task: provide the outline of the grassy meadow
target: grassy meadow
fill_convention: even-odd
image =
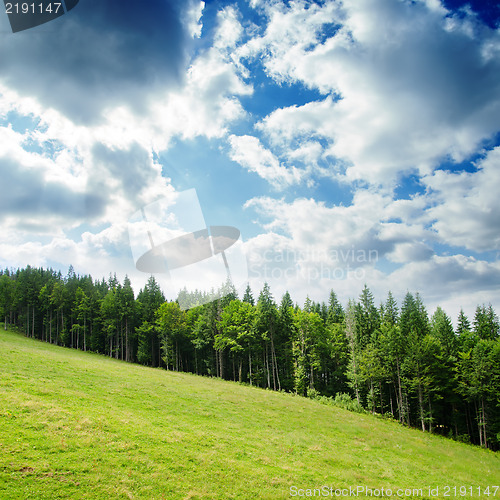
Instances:
[[[268,499],[293,498],[298,489],[311,489],[320,487],[391,489],[395,498],[397,489],[422,489],[423,498],[453,498],[445,495],[445,487],[468,487],[474,487],[474,497],[478,498],[477,489],[500,484],[500,454],[424,433],[375,416],[355,414],[300,397],[258,389],[229,382],[129,364],[102,356],[54,346],[1,330],[0,335],[0,499]],[[438,495],[429,495],[429,486],[433,489]],[[418,496],[408,492],[406,498]]]

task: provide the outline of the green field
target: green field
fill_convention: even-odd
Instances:
[[[243,499],[294,498],[291,493],[320,487],[390,489],[395,498],[397,489],[422,489],[423,498],[454,498],[454,489],[445,497],[445,487],[465,487],[469,498],[471,486],[477,499],[478,487],[488,487],[491,499],[494,485],[500,484],[500,454],[423,433],[371,415],[361,415],[292,395],[267,391],[223,381],[128,364],[98,355],[62,348],[25,338],[19,334],[1,331],[0,339],[0,499],[128,499]],[[439,488],[438,495],[429,495],[428,487]]]

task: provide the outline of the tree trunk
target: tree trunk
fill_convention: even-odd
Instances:
[[[484,397],[482,397],[481,400],[481,425],[483,434],[483,438],[484,448],[488,448],[487,436],[486,431],[486,427],[487,425],[485,408]]]
[[[252,387],[252,365],[251,352],[250,343],[249,346],[249,374],[250,384]]]
[[[404,397],[405,401],[404,412],[406,416],[406,419],[408,427],[412,426],[411,425],[410,416],[410,408],[408,400],[408,395],[406,391],[405,392]]]
[[[128,363],[130,360],[129,348],[128,333],[128,318],[126,318],[125,323],[125,341],[126,345],[125,350],[126,351],[125,355],[125,359]]]
[[[355,391],[356,396],[358,404],[361,405],[360,398],[358,386],[357,373],[356,356],[355,358],[354,348],[352,348],[353,364],[354,373]]]
[[[382,384],[379,380],[379,387],[380,401],[380,405],[381,413],[383,416],[384,412],[383,398],[382,389]]]
[[[178,347],[178,343],[177,340],[175,344],[176,354],[176,370],[178,373],[179,369],[179,354]]]
[[[396,361],[398,380],[398,385],[399,401],[398,405],[400,409],[399,420],[402,423],[404,420],[403,399],[402,392],[401,379],[399,361],[399,357],[396,357]]]
[[[273,387],[276,392],[276,383],[275,368],[276,370],[276,376],[277,374],[277,365],[274,346],[273,333],[271,329],[271,362],[272,366],[273,386]]]
[[[373,379],[370,378],[370,393],[372,402],[371,407],[372,405],[372,414],[375,414],[375,396],[374,392]]]
[[[429,432],[432,433],[432,406],[430,397],[428,394],[429,417]]]
[[[418,394],[419,406],[421,423],[422,431],[425,432],[425,425],[424,414],[423,399],[422,388],[419,380],[418,385]]]
[[[483,444],[483,437],[481,425],[481,418],[480,413],[477,406],[477,401],[474,401],[477,418],[479,435],[480,445],[482,448]]]
[[[270,388],[271,384],[270,383],[270,378],[268,354],[268,344],[266,340],[265,345],[265,354],[264,352],[265,358],[265,364],[267,380],[267,388]]]

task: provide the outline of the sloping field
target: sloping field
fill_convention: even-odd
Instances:
[[[97,355],[57,347],[22,337],[15,333],[1,331],[0,339],[0,499],[199,499],[236,499],[301,498],[298,494],[337,498],[358,492],[358,497],[379,496],[401,498],[456,498],[485,497],[492,498],[500,479],[500,455],[495,453],[402,427],[398,424],[369,415],[359,415],[292,395],[271,392],[222,381],[128,364]]]

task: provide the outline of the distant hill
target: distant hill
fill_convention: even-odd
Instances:
[[[0,331],[0,499],[115,499],[268,499],[313,496],[335,498],[355,490],[359,497],[388,495],[388,488],[395,498],[445,498],[458,496],[465,491],[467,498],[487,495],[500,497],[500,454],[404,427],[394,422],[366,414],[361,415],[292,395],[254,388],[216,379],[134,365],[103,356],[55,346],[24,337],[16,333]]]

